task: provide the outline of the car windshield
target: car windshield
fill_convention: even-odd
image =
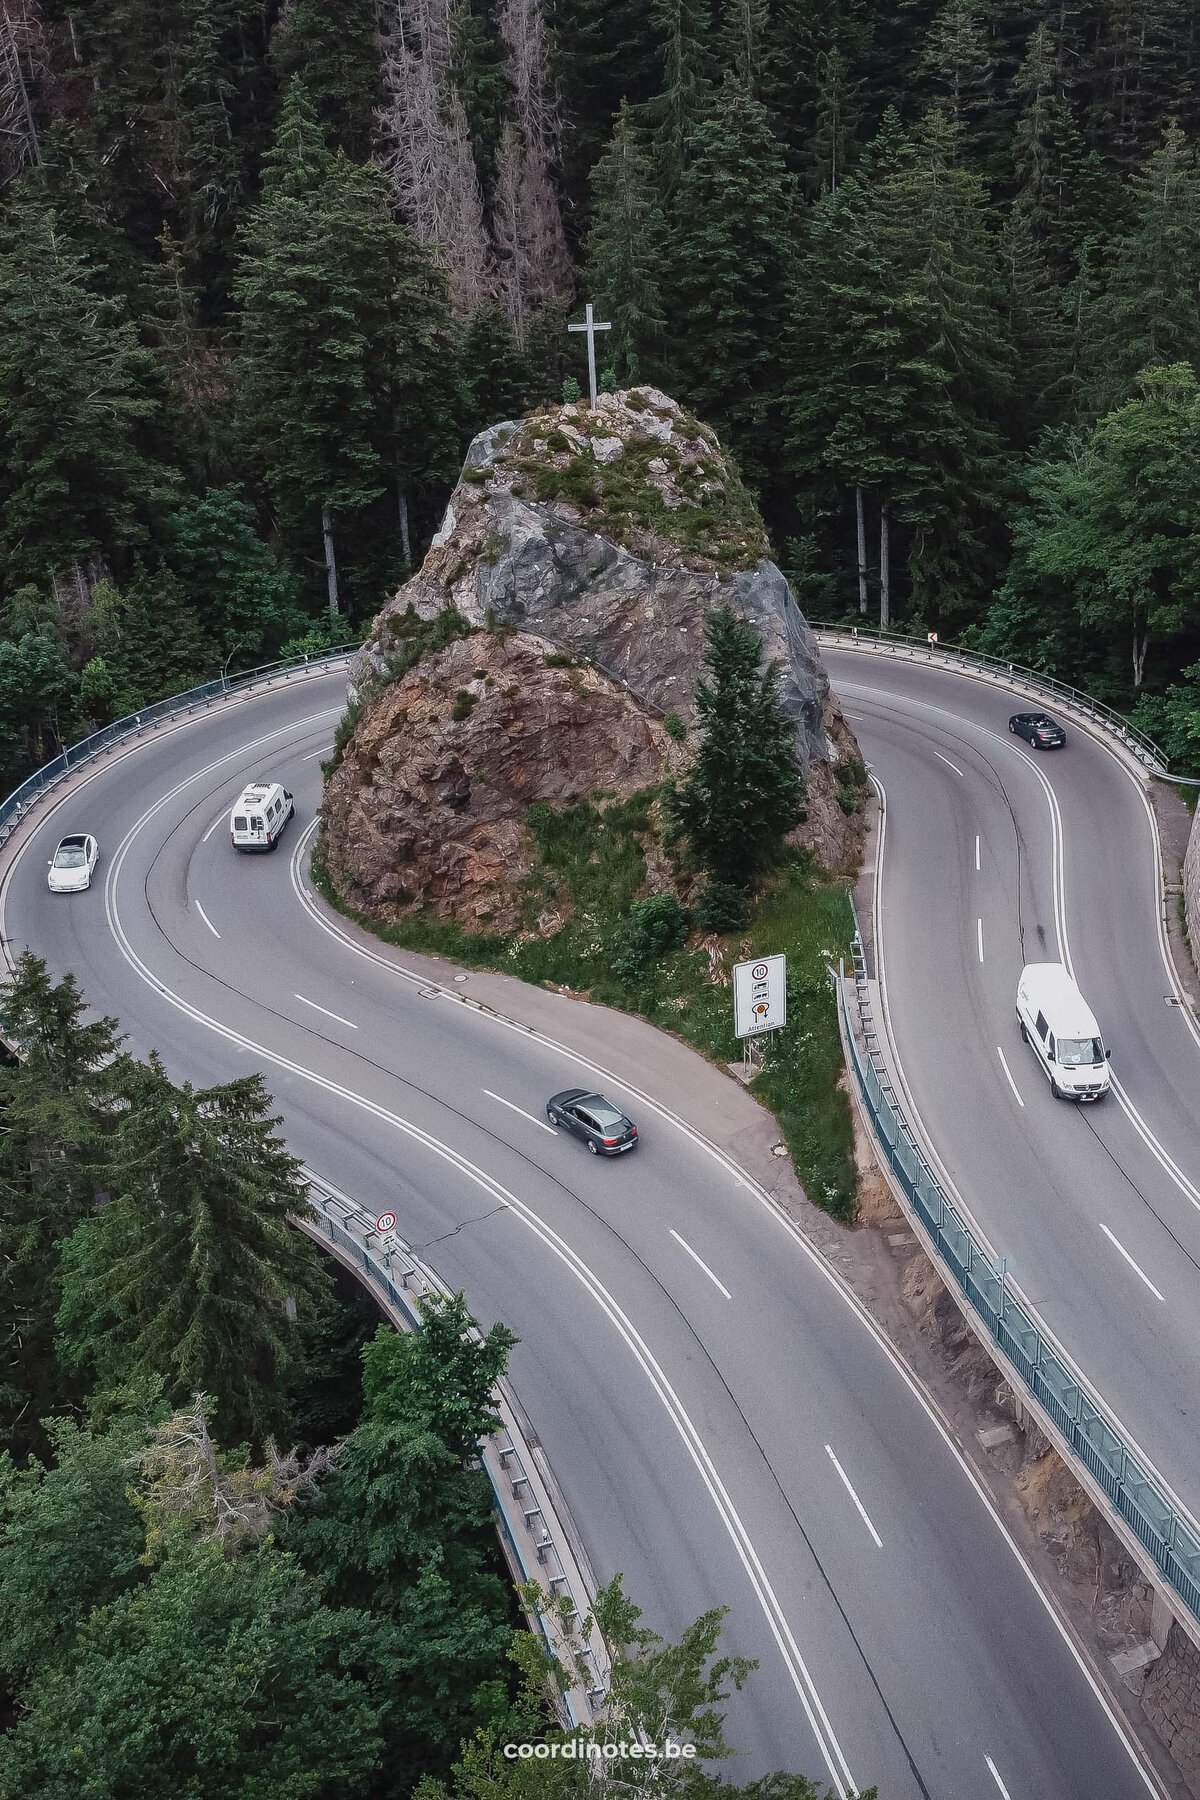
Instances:
[[[64,869],[84,867],[86,863],[86,854],[82,845],[75,844],[66,846],[61,846],[56,854],[54,861],[57,868]]]
[[[1089,1037],[1077,1040],[1059,1039],[1057,1048],[1059,1061],[1063,1067],[1075,1067],[1102,1063],[1105,1059],[1101,1040],[1097,1037]]]
[[[1041,718],[1036,721],[1037,728],[1041,731],[1046,732],[1051,732],[1057,729],[1053,721],[1045,718]]]

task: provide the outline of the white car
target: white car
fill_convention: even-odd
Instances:
[[[98,861],[99,852],[97,841],[90,835],[79,834],[66,837],[61,841],[49,865],[48,884],[50,891],[58,893],[71,893],[88,889]]]

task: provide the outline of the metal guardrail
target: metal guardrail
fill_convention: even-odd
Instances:
[[[899,633],[849,625],[809,621],[811,630],[817,635],[915,660],[963,665],[1009,684],[1015,684],[1054,698],[1063,710],[1087,717],[1109,735],[1117,739],[1159,780],[1196,786],[1194,779],[1169,773],[1169,760],[1155,740],[1132,724],[1124,715],[1068,684],[1019,663],[954,645],[937,643]]]
[[[4,843],[31,809],[44,795],[58,787],[72,771],[164,721],[196,710],[262,683],[306,675],[349,658],[360,646],[356,642],[321,654],[267,664],[231,677],[226,675],[143,708],[140,712],[118,720],[63,750],[24,781],[0,803],[0,846]]]
[[[1048,1418],[1186,1609],[1200,1636],[1200,1535],[1159,1482],[1155,1480],[1086,1388],[1082,1378],[1044,1332],[1031,1310],[1012,1292],[1003,1264],[996,1262],[946,1194],[923,1155],[900,1106],[877,1043],[860,939],[854,942],[855,978],[834,974],[848,1060],[877,1143],[906,1200],[936,1250],[939,1266],[1016,1372],[1033,1403],[1031,1411]]]
[[[501,1429],[481,1445],[481,1461],[493,1489],[497,1528],[510,1565],[523,1583],[534,1583],[550,1596],[566,1598],[569,1629],[581,1636],[591,1613],[590,1598],[573,1552],[555,1536],[545,1482],[522,1435],[508,1383],[502,1380],[496,1393]],[[315,1236],[335,1246],[375,1292],[415,1329],[421,1328],[421,1301],[449,1291],[393,1234],[381,1238],[372,1218],[359,1205],[305,1171]],[[568,1643],[553,1612],[539,1608],[535,1617],[549,1651],[569,1673],[573,1663],[577,1679],[563,1696],[570,1725],[589,1723],[608,1692],[609,1664],[606,1647],[594,1623],[584,1640]]]

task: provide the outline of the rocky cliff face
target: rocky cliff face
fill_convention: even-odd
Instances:
[[[647,713],[693,721],[709,613],[727,605],[754,627],[781,673],[781,697],[796,726],[798,756],[808,781],[808,820],[797,834],[831,870],[851,867],[857,854],[860,826],[838,806],[839,765],[857,756],[854,740],[832,695],[817,647],[780,571],[768,558],[761,520],[712,434],[662,393],[648,389],[600,397],[596,410],[573,404],[493,428],[477,437],[423,568],[382,612],[352,672],[352,692],[365,694],[388,677],[390,629],[410,607],[424,620],[452,608],[474,625],[501,624],[534,634],[620,682]]]
[[[684,759],[667,732],[623,687],[590,667],[573,665],[547,640],[525,635],[481,632],[427,654],[404,677],[388,686],[364,714],[327,786],[323,807],[323,857],[345,900],[376,917],[395,917],[412,903],[469,927],[501,931],[557,923],[528,918],[520,883],[532,866],[526,812],[538,800],[558,808],[598,792],[621,799],[658,782]]]

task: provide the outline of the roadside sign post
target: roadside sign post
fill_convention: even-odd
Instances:
[[[735,1033],[744,1042],[744,1061],[747,1071],[755,1064],[754,1045],[766,1035],[783,1027],[787,1017],[786,960],[785,954],[774,954],[736,964],[733,969]]]

